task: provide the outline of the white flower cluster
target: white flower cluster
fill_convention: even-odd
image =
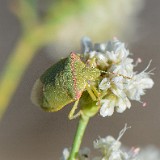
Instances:
[[[83,50],[84,56],[86,60],[90,59],[93,60],[94,64],[93,65],[99,69],[102,70],[101,80],[98,86],[98,88],[101,92],[102,97],[100,102],[102,105],[100,111],[100,113],[103,117],[112,115],[115,109],[116,109],[117,112],[122,113],[126,108],[130,108],[131,106],[130,100],[134,100],[141,102],[141,96],[145,94],[145,89],[147,89],[152,88],[152,87],[154,83],[150,76],[152,74],[151,71],[146,72],[150,65],[151,61],[150,62],[146,68],[142,72],[138,73],[133,70],[135,66],[139,63],[140,63],[141,59],[139,58],[135,64],[133,63],[133,59],[129,57],[130,53],[126,48],[124,43],[121,42],[115,38],[113,40],[106,43],[96,44],[93,46],[89,38],[85,37],[82,41]],[[143,105],[147,105],[144,102]]]
[[[115,139],[111,136],[107,136],[106,138],[99,138],[98,140],[94,141],[94,147],[95,149],[99,149],[100,150],[102,155],[101,157],[97,157],[92,160],[138,160],[137,155],[139,151],[139,148],[136,148],[132,150],[128,153],[127,152],[122,150],[121,147],[121,142],[119,141],[127,129],[131,127],[127,127],[127,125],[125,125],[125,127],[121,130],[117,139]]]
[[[121,130],[117,139],[115,139],[111,136],[107,136],[106,138],[100,138],[97,140],[93,142],[94,148],[100,150],[101,154],[101,156],[92,158],[90,156],[90,150],[87,148],[82,149],[78,154],[77,158],[76,160],[111,160],[141,160],[137,158],[139,152],[139,148],[136,148],[132,149],[128,152],[122,150],[121,147],[121,142],[119,141],[128,128],[131,128],[126,126],[128,125],[126,124],[125,123],[125,127]],[[62,154],[61,160],[66,160],[69,158],[70,150],[66,148],[63,151],[63,156]]]

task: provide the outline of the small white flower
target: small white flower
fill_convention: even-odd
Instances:
[[[120,61],[119,59],[119,63],[113,63],[110,67],[109,71],[113,72],[114,73],[121,74],[127,76],[131,76],[133,73],[133,67],[134,67],[132,63],[133,61],[134,60],[130,58],[126,58]]]
[[[94,148],[99,149],[103,152],[106,150],[110,150],[108,149],[112,148],[112,150],[118,150],[120,148],[121,144],[120,142],[115,140],[112,136],[108,136],[105,138],[99,138],[98,140],[94,141],[93,145],[94,143]]]
[[[106,89],[110,88],[111,84],[110,86],[110,80],[106,78],[104,78],[99,85],[99,88],[102,90],[108,90]]]
[[[116,111],[120,113],[123,113],[121,112],[125,111],[126,108],[130,108],[131,106],[131,104],[128,98],[127,97],[125,98],[119,98],[118,101]]]
[[[123,77],[122,76],[119,76],[112,78],[112,81],[117,88],[122,90],[123,88]]]
[[[109,100],[107,99],[102,99],[101,101],[102,105],[100,111],[101,116],[105,117],[106,116],[111,116],[113,114],[115,105],[116,103],[116,98],[112,98],[112,102],[109,98]]]
[[[149,89],[153,87],[154,83],[152,79],[149,76],[150,72],[146,73],[148,72],[142,71],[141,73],[137,74],[135,74],[132,78],[130,82],[128,82],[127,86],[128,90],[126,91],[127,95],[131,100],[135,100],[140,101],[141,94],[142,95],[146,94],[145,93],[145,89]]]
[[[92,58],[96,56],[97,52],[96,51],[92,51],[91,53],[90,51],[89,58]]]
[[[135,66],[134,62],[133,64],[133,59],[129,57],[131,55],[129,51],[129,50],[126,49],[125,44],[119,41],[118,39],[114,38],[113,40],[106,43],[96,44],[89,50],[86,45],[86,47],[84,55],[86,59],[95,58],[95,62],[94,66],[101,70],[102,70],[102,77],[100,77],[100,82],[98,86],[98,88],[102,94],[103,96],[101,100],[100,99],[101,106],[100,113],[103,117],[107,116],[111,116],[115,110],[120,113],[121,113],[127,109],[125,108],[130,108],[131,106],[130,100],[135,100],[141,102],[141,96],[145,94],[145,90],[148,89],[152,88],[154,83],[152,79],[150,77],[151,71],[147,72],[148,67],[149,68],[151,61],[149,64],[146,68],[145,70],[138,74],[134,70],[134,68],[141,60],[139,59]]]
[[[66,160],[70,157],[69,156],[70,153],[68,148],[65,148],[63,151],[63,156],[62,154],[61,160]]]
[[[125,44],[120,42],[120,41],[117,40],[119,39],[113,39],[113,41],[109,41],[107,44],[106,49],[106,54],[108,58],[108,60],[115,64],[116,63],[118,63],[126,59],[129,54],[129,52],[127,49],[126,51]]]

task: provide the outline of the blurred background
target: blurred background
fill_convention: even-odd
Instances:
[[[160,77],[159,69],[160,51],[160,0],[118,0],[120,1],[112,0],[87,1],[81,0],[72,1],[40,0],[0,0],[0,82],[0,105],[3,115],[0,124],[0,160],[45,160],[58,159],[61,155],[63,148],[71,146],[76,128],[77,120],[69,121],[67,117],[71,107],[71,105],[56,113],[47,113],[32,104],[30,100],[30,93],[35,80],[50,66],[61,58],[66,56],[72,51],[80,52],[81,48],[80,43],[82,36],[89,36],[95,42],[101,42],[106,41],[115,36],[126,44],[133,56],[135,60],[140,57],[143,62],[137,68],[138,72],[142,70],[147,66],[148,62],[152,59],[151,69],[156,67],[155,74],[153,77],[155,84],[152,90],[148,90],[146,95],[142,99],[147,102],[147,107],[144,108],[140,103],[132,102],[132,106],[130,110],[126,110],[123,114],[114,113],[112,117],[104,118],[98,115],[91,120],[85,134],[82,146],[87,146],[92,148],[92,142],[99,136],[104,137],[108,135],[112,135],[116,138],[119,132],[123,127],[126,122],[133,127],[123,136],[121,141],[127,146],[138,146],[142,147],[151,144],[160,147],[160,115],[159,98],[160,83],[157,82]]]

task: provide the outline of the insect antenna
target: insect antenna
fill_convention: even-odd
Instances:
[[[104,71],[100,70],[101,73],[104,73],[112,75],[121,76],[124,78],[129,79],[133,79],[130,77],[126,76],[122,74],[112,72],[108,71]]]

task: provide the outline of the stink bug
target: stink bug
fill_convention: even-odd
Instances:
[[[52,66],[48,69],[42,75],[35,83],[32,90],[31,98],[34,104],[38,105],[46,111],[53,112],[55,112],[61,109],[66,105],[70,103],[75,101],[75,104],[68,117],[72,120],[74,112],[77,107],[79,100],[82,94],[86,89],[93,100],[96,100],[95,92],[97,91],[92,92],[93,86],[90,85],[90,82],[95,81],[100,75],[101,74],[99,69],[95,68],[88,63],[88,64],[83,63],[79,55],[72,52],[68,57],[61,60],[57,63]]]

